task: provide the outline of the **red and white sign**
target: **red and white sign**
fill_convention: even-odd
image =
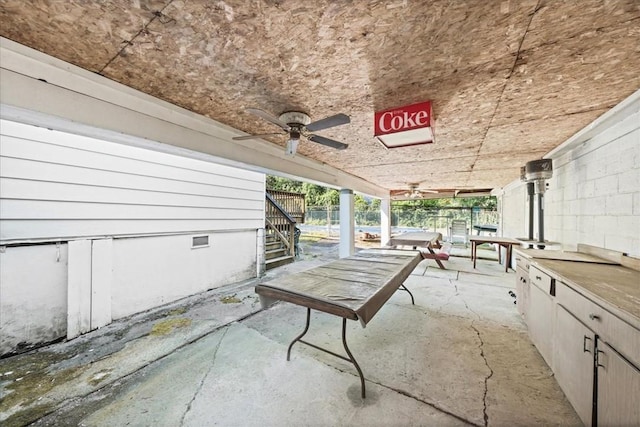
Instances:
[[[392,148],[404,146],[430,143],[434,142],[433,125],[432,105],[430,101],[414,104],[407,106],[395,108],[375,113],[375,136],[388,148]]]

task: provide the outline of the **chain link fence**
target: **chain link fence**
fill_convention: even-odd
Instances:
[[[399,229],[417,229],[440,232],[444,236],[448,236],[452,220],[465,220],[471,235],[475,226],[484,226],[488,225],[497,226],[499,220],[498,211],[490,209],[475,207],[423,208],[391,208],[391,227]],[[330,231],[339,229],[339,206],[318,206],[306,208],[305,225],[325,227]],[[380,210],[356,210],[354,214],[356,229],[371,232],[380,232]]]

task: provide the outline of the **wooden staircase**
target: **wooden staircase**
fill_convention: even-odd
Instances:
[[[304,222],[304,215],[305,209],[304,194],[286,192],[282,191],[267,190],[265,208],[265,269],[269,269],[293,262],[296,256],[297,234],[299,231],[295,225]]]

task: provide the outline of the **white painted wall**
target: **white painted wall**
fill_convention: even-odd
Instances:
[[[71,338],[122,317],[225,284],[254,277],[256,273],[258,230],[264,227],[265,176],[261,173],[29,125],[3,120],[0,124],[0,249],[4,251],[0,256],[0,320],[1,332],[0,354],[15,350],[21,343],[34,344],[66,336]],[[192,248],[193,236],[208,236],[209,244],[204,247]],[[59,250],[53,242],[61,242]]]
[[[640,257],[640,90],[616,108],[592,124],[564,147],[545,156],[553,159],[553,176],[548,182],[549,188],[545,194],[545,239],[560,242],[564,250],[575,250],[579,242],[626,253],[635,257]],[[518,237],[527,235],[526,222],[518,218],[526,218],[526,186],[518,182],[506,187],[502,199],[505,218],[504,232],[506,236]]]
[[[197,236],[209,235],[209,245],[205,247],[192,248],[192,235],[162,236],[114,240],[113,281],[111,289],[113,303],[112,308],[113,319],[117,319],[191,295],[256,276],[256,230],[242,230],[236,231],[197,234]]]
[[[51,341],[66,335],[67,326],[67,274],[68,252],[67,243],[30,246],[6,247],[0,251],[0,354],[22,347],[29,347],[35,343]]]

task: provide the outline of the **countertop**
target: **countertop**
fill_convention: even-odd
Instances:
[[[582,262],[602,264],[618,264],[615,262],[611,261],[592,255],[580,252],[566,251],[552,250],[532,249],[516,248],[515,251],[520,254],[529,259],[540,259],[557,260],[578,262]]]
[[[532,264],[556,279],[564,283],[583,295],[617,315],[640,330],[640,272],[592,255],[576,252],[552,251],[525,249],[518,249],[517,252],[530,259]]]

